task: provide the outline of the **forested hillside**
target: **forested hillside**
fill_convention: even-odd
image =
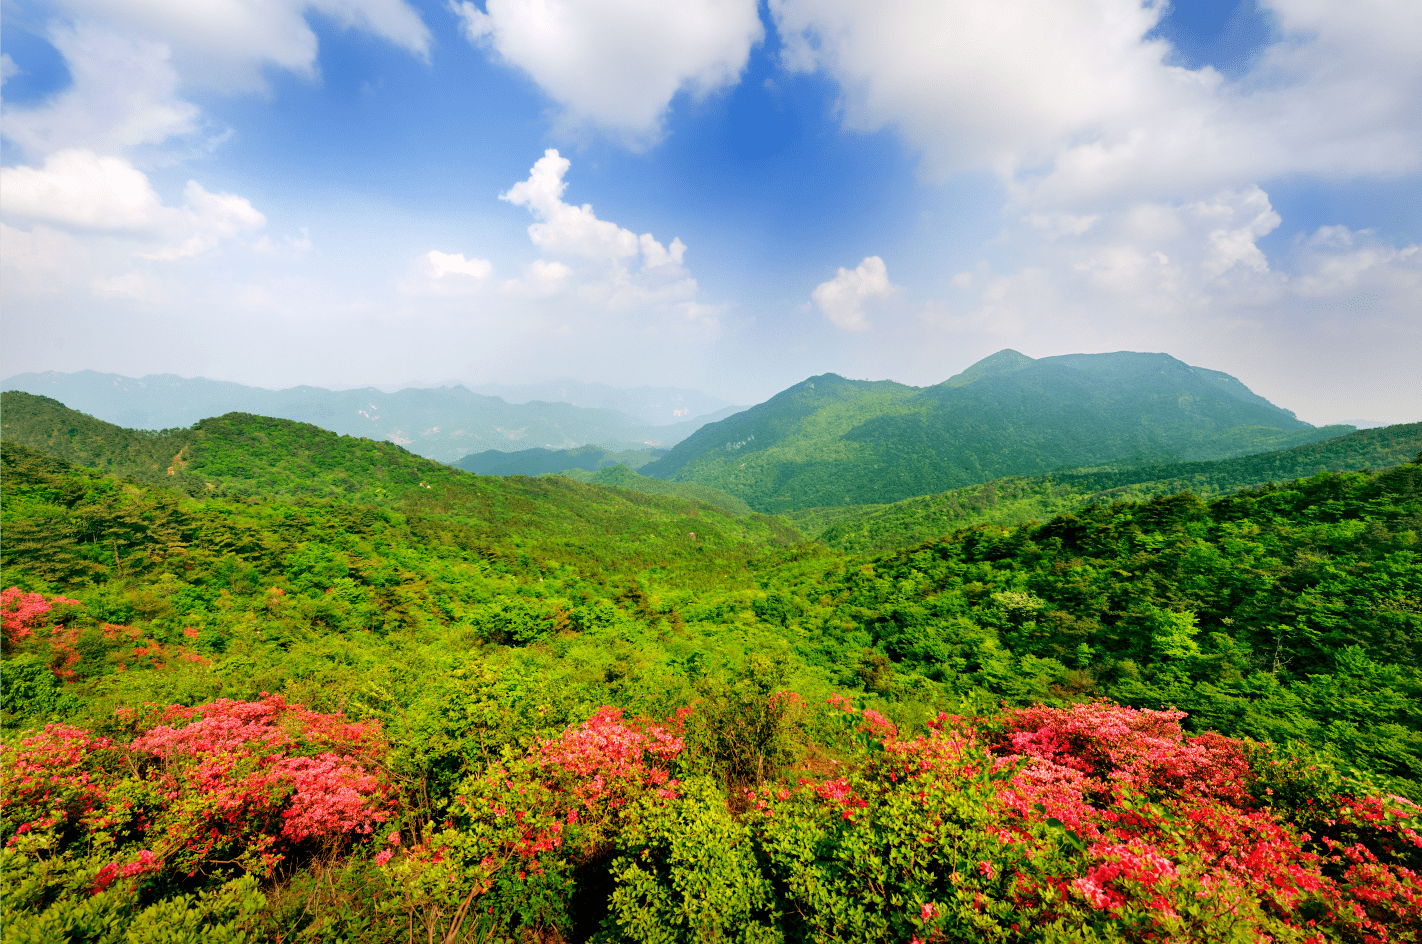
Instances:
[[[1315,428],[1254,394],[1232,376],[1187,365],[1165,354],[1074,355],[1036,360],[1006,350],[933,387],[919,389],[886,382],[850,381],[832,374],[811,378],[762,404],[701,429],[640,470],[645,475],[712,486],[742,498],[757,510],[776,513],[813,507],[891,502],[1008,477],[1105,464],[1140,465],[1214,459],[1286,448],[1351,432],[1352,427]]]
[[[1096,471],[1068,471],[1044,476],[1014,477],[885,505],[827,507],[792,511],[786,515],[806,536],[841,550],[858,553],[890,551],[932,539],[953,530],[981,523],[1008,524],[1045,519],[1095,503],[1132,500],[1137,501],[1187,491],[1204,498],[1326,472],[1384,469],[1401,464],[1422,453],[1422,422],[1361,431],[1291,449],[1212,462],[1183,463]]]
[[[53,448],[83,448],[89,469],[10,441],[8,393],[3,461],[4,677],[4,933],[7,940],[516,941],[1419,941],[1422,931],[1422,561],[1422,465],[1320,475],[1207,500],[1189,493],[1089,506],[1036,523],[968,528],[884,555],[854,555],[806,542],[782,521],[562,478],[479,478],[390,447],[256,416],[200,423],[187,473],[154,467],[165,455],[103,428],[50,431]],[[1380,456],[1412,432],[1394,430],[1351,447]]]
[[[483,475],[536,475],[560,472],[569,469],[580,469],[591,472],[615,465],[636,469],[665,454],[666,450],[656,449],[613,451],[596,446],[585,446],[566,450],[533,449],[510,452],[491,450],[466,456],[452,464],[467,471]]]

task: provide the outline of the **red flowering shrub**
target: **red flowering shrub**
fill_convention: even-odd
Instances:
[[[6,789],[0,808],[7,847],[57,850],[81,843],[111,859],[94,880],[99,889],[118,879],[167,874],[197,875],[232,865],[267,875],[284,858],[312,844],[337,846],[368,833],[387,817],[392,793],[374,763],[384,748],[378,728],[288,704],[278,695],[250,703],[223,700],[194,708],[171,706],[157,720],[122,711],[120,720],[139,732],[126,746],[72,727],[53,725],[0,751]]]
[[[604,706],[587,721],[533,747],[526,756],[498,764],[466,782],[454,804],[454,817],[394,862],[406,889],[402,908],[433,926],[447,919],[457,929],[468,916],[491,927],[514,926],[570,928],[568,905],[574,887],[573,869],[608,853],[631,817],[639,817],[646,804],[668,804],[681,798],[680,784],[667,767],[685,749],[680,726],[684,713],[667,724],[624,718],[621,709]],[[462,899],[462,907],[450,919],[442,906],[451,896]],[[391,862],[395,850],[377,856],[383,866]]]
[[[1316,841],[1255,803],[1248,790],[1253,776],[1240,743],[1214,735],[1187,737],[1180,728],[1181,711],[1139,711],[1105,703],[1015,710],[975,724],[941,715],[925,736],[904,740],[883,717],[835,696],[829,707],[849,722],[852,739],[877,741],[877,749],[863,749],[855,772],[786,793],[768,790],[753,805],[757,836],[787,897],[781,907],[801,916],[812,937],[841,940],[1035,940],[1043,928],[1059,928],[1069,936],[1124,940],[1355,941],[1373,943],[1422,940],[1422,889],[1416,869],[1422,811],[1398,798],[1334,799],[1330,817],[1336,837]]]
[[[1247,762],[1238,743],[1213,733],[1185,739],[1179,725],[1186,713],[1179,711],[1144,711],[1107,703],[1090,703],[1059,709],[1036,706],[1007,712],[1001,731],[986,745],[997,753],[1025,756],[1081,772],[1104,790],[1120,784],[1150,794],[1176,793],[1223,799],[1236,804],[1246,802]]]
[[[19,587],[13,586],[0,591],[0,627],[3,631],[3,639],[7,649],[32,635],[47,622],[45,618],[57,604],[79,604],[74,600],[56,595],[47,600],[39,593],[22,591]]]

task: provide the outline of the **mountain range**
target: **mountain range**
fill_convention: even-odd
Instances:
[[[511,385],[487,383],[464,385],[476,393],[500,398],[513,405],[537,401],[569,404],[580,407],[617,410],[651,426],[668,425],[724,411],[733,404],[700,391],[678,388],[645,386],[627,389],[566,378],[561,378],[546,382]]]
[[[672,406],[665,410],[666,422],[658,424],[609,408],[540,401],[513,403],[459,386],[403,389],[389,394],[372,387],[340,391],[307,386],[273,390],[220,381],[163,374],[134,378],[88,371],[17,374],[4,381],[3,390],[17,390],[52,398],[71,408],[122,427],[153,430],[186,427],[204,419],[235,411],[307,422],[341,434],[392,441],[420,455],[447,463],[488,449],[515,451],[536,447],[557,449],[596,445],[615,450],[668,448],[708,421],[723,418],[739,409],[695,391],[655,390],[627,391],[631,405],[682,397],[685,402],[700,405],[723,404],[706,415],[677,419]]]
[[[1166,354],[1126,352],[1034,358],[1006,349],[935,386],[920,389],[888,381],[857,381],[830,374],[809,378],[759,405],[703,427],[639,470],[645,476],[720,488],[765,513],[832,505],[886,503],[1012,476],[1105,465],[1143,465],[1217,459],[1286,448],[1353,432],[1352,426],[1314,427],[1256,394],[1229,374],[1188,365]]]
[[[1352,426],[1313,427],[1224,373],[1194,366],[1162,353],[1077,354],[1037,359],[1006,349],[931,387],[849,379],[831,373],[812,377],[747,410],[732,406],[680,423],[652,426],[617,409],[538,400],[516,403],[457,387],[335,391],[306,387],[277,391],[163,374],[137,380],[92,372],[19,375],[4,385],[52,397],[49,407],[14,399],[32,414],[69,408],[121,427],[193,431],[159,444],[136,433],[121,441],[154,472],[166,469],[184,442],[200,443],[217,414],[236,413],[292,419],[342,434],[391,442],[414,452],[482,475],[536,475],[559,473],[645,491],[668,492],[655,480],[703,490],[721,506],[773,514],[837,507],[883,506],[1003,479],[1092,472],[1130,475],[1131,470],[1285,450],[1353,432]],[[692,391],[658,388],[626,390],[563,381],[501,390],[511,397],[552,395],[639,410],[642,417],[711,407],[721,402]],[[87,464],[75,439],[73,443],[27,443]],[[19,430],[7,401],[7,438]],[[111,431],[90,432],[95,441],[118,442]],[[829,527],[831,516],[815,518],[814,528]]]

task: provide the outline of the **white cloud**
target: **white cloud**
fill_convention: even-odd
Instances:
[[[643,234],[639,239],[639,244],[644,260],[644,267],[649,269],[667,266],[681,266],[686,247],[679,238],[674,238],[670,247],[665,247],[649,234]]]
[[[853,271],[840,267],[835,278],[818,285],[811,293],[812,300],[821,311],[836,327],[851,331],[862,331],[871,326],[866,319],[864,308],[872,300],[890,297],[898,290],[888,279],[885,263],[878,255],[865,258]]]
[[[432,250],[425,255],[434,278],[441,279],[450,277],[473,279],[477,281],[487,278],[493,271],[492,262],[476,258],[466,260],[463,254],[449,254],[436,250]]]
[[[0,53],[0,83],[2,83],[15,75],[19,74],[21,71],[9,54],[4,53]]]
[[[570,166],[569,160],[560,156],[557,150],[549,149],[534,165],[527,180],[516,184],[500,196],[501,200],[525,207],[542,222],[531,225],[528,229],[531,240],[544,251],[577,255],[593,259],[620,260],[636,257],[641,250],[637,235],[610,222],[597,219],[590,205],[575,206],[561,200],[567,185],[562,179]]]
[[[164,209],[146,175],[121,158],[100,156],[87,149],[68,149],[50,155],[42,168],[24,166],[0,168],[0,190],[4,196],[3,210],[6,214],[69,229],[148,234],[157,228]]]
[[[893,123],[923,152],[928,170],[938,176],[982,166],[1007,169],[1051,155],[1062,138],[1136,112],[1142,97],[1158,87],[1165,44],[1140,41],[1159,19],[1159,8],[1129,0],[1000,0],[989,5],[965,0],[888,0],[870,5],[851,0],[771,0],[770,7],[786,43],[785,64],[796,69],[824,69],[840,82],[848,125],[871,130]]]
[[[1302,299],[1331,307],[1310,306],[1318,310],[1346,312],[1393,307],[1422,326],[1422,247],[1411,245],[1399,249],[1381,244],[1371,232],[1350,230],[1342,226],[1321,227],[1299,248],[1298,273],[1291,281],[1294,292]]]
[[[659,138],[663,116],[673,97],[682,89],[700,96],[737,81],[752,48],[764,35],[755,0],[488,0],[486,13],[467,0],[449,3],[470,42],[489,47],[508,62],[526,72],[563,110],[562,120],[569,128],[589,123],[636,147]]]
[[[342,26],[372,34],[424,59],[428,54],[430,35],[417,11],[402,0],[207,0],[199,4],[188,0],[62,0],[74,18],[99,24],[125,35],[140,36],[169,45],[183,79],[226,91],[263,89],[262,69],[271,66],[307,76],[316,75],[317,37],[305,20],[312,11],[329,17]]]
[[[452,254],[436,250],[431,250],[416,259],[406,278],[399,282],[399,289],[406,294],[415,295],[456,297],[473,295],[481,291],[495,270],[491,261],[478,258],[467,258],[461,253]]]
[[[598,219],[590,204],[572,205],[561,200],[567,185],[563,178],[571,165],[556,149],[549,149],[534,165],[527,180],[519,182],[500,195],[500,199],[526,208],[540,221],[529,226],[530,239],[544,252],[560,255],[569,255],[612,264],[620,264],[642,256],[644,269],[679,267],[687,247],[678,239],[674,239],[669,250],[649,234],[638,235],[611,222]]]
[[[181,242],[147,254],[149,258],[171,260],[201,254],[215,248],[221,240],[263,227],[266,222],[265,216],[254,208],[246,198],[233,194],[209,192],[198,183],[190,180],[184,189],[185,205],[172,228],[188,232]]]
[[[502,287],[509,293],[518,296],[530,296],[542,299],[557,294],[573,276],[573,270],[559,262],[549,262],[545,259],[536,259],[527,266],[522,279],[512,279]]]
[[[523,277],[503,283],[506,294],[528,298],[567,298],[582,317],[604,322],[610,316],[640,322],[639,331],[650,332],[691,327],[703,332],[717,330],[724,307],[698,302],[699,285],[683,265],[688,248],[678,237],[665,244],[649,233],[637,234],[610,221],[599,219],[590,205],[573,205],[563,201],[570,161],[551,148],[535,164],[528,177],[499,196],[501,200],[526,208],[538,221],[527,228],[531,241],[543,254],[558,258],[537,260],[528,266]]]
[[[36,225],[74,232],[125,236],[159,246],[140,253],[151,258],[170,260],[199,254],[216,246],[223,239],[261,228],[267,220],[242,196],[210,192],[193,180],[184,189],[185,204],[182,208],[164,206],[145,174],[121,158],[101,156],[85,149],[66,149],[49,155],[42,168],[25,166],[0,168],[0,189],[4,195],[3,213]]]
[[[169,48],[161,43],[131,39],[86,26],[54,28],[49,39],[63,55],[72,77],[72,86],[35,108],[7,108],[3,135],[33,156],[42,156],[64,148],[82,147],[105,153],[121,153],[139,146],[160,144],[172,136],[189,135],[198,130],[198,108],[176,96],[177,76],[169,62]]]
[[[1272,0],[1269,5],[1287,34],[1246,76],[1231,82],[1209,67],[1194,71],[1171,65],[1167,43],[1146,38],[1166,7],[1155,0],[896,0],[867,5],[856,0],[770,0],[792,69],[822,69],[840,83],[846,125],[859,129],[895,128],[922,153],[924,172],[941,179],[959,171],[989,167],[1012,185],[1020,203],[1038,212],[1095,210],[1142,200],[1183,199],[1283,174],[1298,173],[1332,177],[1412,173],[1422,166],[1422,59],[1416,37],[1422,34],[1422,7],[1409,0],[1370,0],[1360,5],[1323,4],[1313,0]]]
[[[1208,235],[1209,254],[1202,267],[1210,276],[1217,276],[1237,265],[1244,265],[1260,273],[1268,272],[1269,267],[1264,255],[1256,244],[1257,240],[1271,232],[1280,224],[1281,218],[1273,209],[1267,194],[1256,185],[1237,193],[1227,194],[1215,201],[1194,203],[1189,209],[1194,215],[1215,225]]]

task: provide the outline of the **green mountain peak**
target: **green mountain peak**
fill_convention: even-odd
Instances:
[[[1009,374],[1035,363],[1035,359],[1009,348],[1000,351],[980,360],[944,382],[939,386],[954,387],[964,386],[985,377]]]

